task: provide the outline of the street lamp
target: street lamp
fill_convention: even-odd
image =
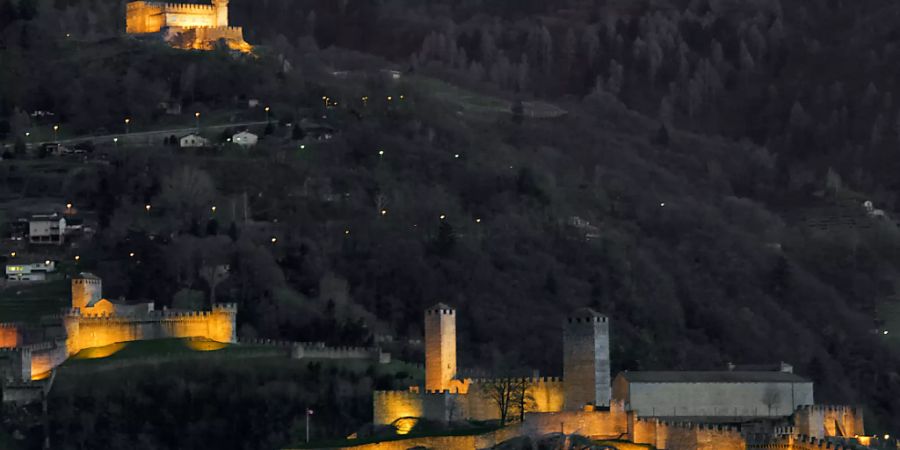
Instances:
[[[149,213],[151,209],[151,205],[150,204],[146,204],[145,206],[145,210]]]
[[[272,244],[276,244],[278,239],[276,238],[278,237],[272,237],[271,240]]]
[[[14,257],[12,258],[16,257],[17,253],[14,251],[10,253],[10,257]]]
[[[212,206],[211,209],[212,213],[215,213],[217,209],[217,207],[216,206]]]
[[[196,127],[199,132],[200,126],[200,112],[196,112],[195,115],[196,123]]]
[[[264,108],[266,115],[266,122],[268,123],[270,119],[269,115],[270,109],[269,105]]]
[[[125,123],[126,133],[127,134],[131,133],[130,132],[130,123],[131,119],[129,118],[125,118],[124,123]]]
[[[59,125],[55,125],[53,126],[54,134],[54,139],[57,143],[58,141],[58,135]]]
[[[80,256],[78,255],[77,255],[74,257],[75,261],[79,261],[80,260]]]

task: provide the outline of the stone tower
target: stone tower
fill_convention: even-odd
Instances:
[[[564,406],[566,410],[580,410],[587,404],[605,407],[610,406],[611,374],[609,352],[609,325],[608,318],[589,308],[580,308],[568,317],[564,326],[564,367],[563,371],[564,393]]]
[[[102,282],[100,278],[90,273],[81,273],[73,278],[71,283],[72,297],[72,308],[84,308],[88,306],[93,305],[102,298]]]
[[[228,0],[213,0],[213,4],[215,8],[216,18],[215,22],[217,27],[228,27]]]
[[[425,311],[425,351],[426,367],[425,390],[449,390],[451,382],[456,375],[457,370],[456,349],[456,313],[455,309],[443,303],[439,303]]]

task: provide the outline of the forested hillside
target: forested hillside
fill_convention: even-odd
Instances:
[[[897,20],[900,9],[893,1],[561,0],[231,0],[231,18],[260,49],[257,58],[177,52],[120,39],[123,6],[111,0],[0,0],[0,130],[11,144],[29,127],[26,111],[57,111],[66,125],[84,131],[117,126],[125,115],[155,121],[155,103],[178,101],[189,111],[214,111],[253,97],[268,103],[279,123],[267,144],[249,154],[187,154],[167,148],[127,149],[111,154],[110,164],[71,172],[63,178],[30,173],[15,153],[0,164],[0,191],[6,196],[55,194],[97,211],[102,228],[83,265],[109,279],[112,292],[136,299],[153,298],[165,304],[194,291],[212,292],[198,270],[210,261],[229,261],[233,273],[215,289],[215,300],[240,303],[242,333],[249,336],[362,344],[378,334],[420,337],[422,309],[441,300],[459,308],[461,365],[488,368],[497,353],[515,354],[526,365],[551,375],[561,372],[561,321],[569,310],[588,305],[612,318],[613,369],[720,369],[728,363],[790,362],[797,372],[816,380],[816,401],[866,404],[867,429],[876,432],[900,429],[900,344],[881,330],[900,327],[897,304],[900,234],[892,217],[900,213],[900,187],[895,180],[900,133]],[[299,147],[286,124],[304,119],[325,121],[341,130],[330,144]],[[835,210],[856,212],[851,225],[809,227]],[[568,112],[556,118],[529,117],[535,102]],[[395,84],[376,75],[388,67],[403,74]],[[884,217],[866,215],[865,200],[884,210]],[[68,77],[66,67],[90,67],[81,78]],[[141,254],[140,266],[126,258],[129,251]]]

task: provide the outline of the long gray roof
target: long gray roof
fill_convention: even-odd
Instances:
[[[801,376],[791,373],[776,371],[624,371],[619,374],[630,382],[635,383],[753,383],[770,382],[799,383],[812,381]]]

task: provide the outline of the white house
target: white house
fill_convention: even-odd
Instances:
[[[233,135],[232,140],[233,143],[243,147],[250,147],[255,146],[258,142],[258,136],[252,133],[245,131],[243,131]]]
[[[64,243],[64,237],[66,230],[66,219],[57,213],[51,213],[47,214],[39,214],[30,216],[28,221],[29,225],[29,242],[32,244],[54,244],[59,245]]]
[[[180,138],[180,148],[200,148],[209,146],[209,140],[195,133],[193,133]]]
[[[55,262],[48,260],[40,263],[24,264],[6,264],[6,276],[8,281],[41,281],[46,280],[48,273],[52,273],[56,271]]]

